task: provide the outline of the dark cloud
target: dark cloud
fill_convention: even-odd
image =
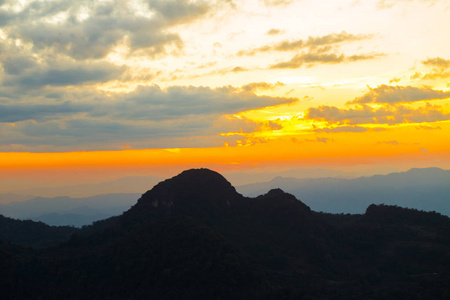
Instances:
[[[8,151],[7,145],[14,149],[20,146],[21,150],[38,149],[45,151],[60,151],[64,149],[73,150],[102,150],[121,149],[124,144],[130,145],[134,148],[156,148],[185,147],[208,147],[222,145],[224,141],[238,139],[246,137],[235,135],[250,133],[260,130],[275,130],[282,127],[272,122],[255,122],[245,118],[225,117],[216,118],[207,116],[203,118],[197,118],[170,120],[159,122],[152,121],[128,122],[117,120],[95,119],[84,118],[43,122],[21,122],[14,126],[0,123],[0,129],[3,135],[1,148]],[[220,133],[234,133],[234,137],[221,137]]]
[[[210,10],[209,5],[204,1],[172,0],[147,0],[147,11],[135,8],[125,2],[100,3],[88,0],[72,1],[65,0],[61,1],[29,1],[21,11],[14,11],[0,10],[0,26],[6,27],[10,38],[19,39],[27,43],[31,43],[34,52],[51,52],[68,55],[75,59],[98,59],[106,57],[114,47],[121,43],[128,43],[131,53],[143,50],[147,54],[154,54],[165,53],[166,46],[182,47],[183,43],[179,35],[170,31],[171,26],[188,23],[202,16]],[[65,18],[61,18],[57,23],[48,20],[65,13]]]
[[[120,103],[113,116],[121,118],[132,119],[172,119],[180,116],[193,115],[203,115],[212,114],[216,115],[231,114],[271,106],[292,103],[298,101],[298,99],[261,96],[246,92],[236,92],[236,89],[229,87],[214,89],[203,87],[169,87],[166,91],[162,90],[157,86],[150,86],[146,87],[140,87],[132,93],[126,95]]]
[[[88,83],[105,82],[119,77],[124,72],[125,68],[116,66],[107,62],[103,63],[81,63],[75,64],[73,63],[48,66],[34,65],[36,67],[25,71],[22,70],[18,76],[9,76],[4,79],[4,85],[11,86],[19,86],[25,88],[33,88],[45,86],[63,86],[78,85]]]
[[[80,149],[116,149],[119,144],[131,144],[135,147],[144,147],[217,146],[218,140],[223,144],[219,134],[231,132],[246,134],[262,130],[278,130],[283,127],[275,122],[257,122],[244,118],[233,117],[233,114],[243,111],[296,102],[295,98],[282,98],[259,96],[240,88],[226,87],[214,89],[203,87],[171,87],[165,90],[155,86],[141,87],[130,93],[120,95],[86,89],[82,91],[66,92],[51,89],[35,102],[47,100],[45,104],[32,104],[28,101],[6,100],[0,103],[0,128],[3,151],[10,151],[16,147],[27,150],[36,148],[45,151],[61,151],[67,149],[73,150]],[[63,102],[57,99],[69,99]]]
[[[12,75],[18,75],[22,73],[24,71],[35,66],[36,64],[36,60],[29,56],[19,55],[17,56],[11,56],[7,57],[1,62],[3,67],[7,74]]]
[[[48,119],[53,119],[61,117],[63,115],[71,115],[76,114],[81,112],[85,112],[89,109],[87,105],[76,105],[69,102],[64,102],[59,104],[0,104],[0,123],[6,122],[8,123],[21,122],[19,121],[29,120],[42,121]]]
[[[426,105],[418,108],[413,108],[401,105],[378,108],[379,109],[373,108],[367,105],[362,105],[355,108],[341,108],[330,106],[322,106],[309,108],[306,112],[305,117],[309,119],[328,122],[330,124],[346,125],[369,124],[389,124],[412,123],[432,122],[450,120],[450,113],[446,113],[442,107],[442,106],[427,104]]]
[[[350,101],[346,104],[358,104],[373,103],[388,104],[403,103],[420,101],[436,99],[441,99],[450,98],[450,92],[445,92],[426,87],[419,88],[410,86],[396,86],[382,85],[375,88],[369,88],[369,92],[361,97],[356,98],[352,101]]]
[[[222,115],[233,114],[245,111],[267,107],[293,103],[299,100],[295,98],[289,98],[258,96],[252,93],[231,87],[213,89],[206,87],[188,87],[174,86],[164,90],[157,86],[142,86],[127,94],[115,95],[110,95],[106,93],[84,93],[73,94],[69,100],[59,103],[34,104],[12,100],[7,103],[1,104],[0,122],[17,122],[25,120],[60,119],[60,115],[83,112],[90,118],[104,118],[127,121],[160,121],[199,116],[205,117],[210,116],[217,118]],[[64,98],[65,94],[57,93],[53,97]],[[49,93],[47,102],[52,100],[53,96]]]
[[[176,34],[166,32],[163,21],[123,14],[118,15],[102,16],[92,16],[82,22],[68,22],[64,25],[43,23],[37,26],[33,23],[21,25],[17,30],[21,38],[28,42],[31,42],[36,51],[54,51],[58,53],[64,53],[75,59],[98,59],[103,58],[110,53],[113,48],[126,38],[128,38],[131,51],[135,51],[143,48],[147,48],[155,54],[164,52],[166,45],[174,45],[180,48],[182,43],[180,37]]]
[[[211,120],[176,120],[168,122],[126,122],[115,120],[81,118],[82,119],[73,119],[43,122],[22,122],[12,126],[5,124],[0,124],[0,127],[3,133],[2,143],[4,148],[5,144],[14,145],[21,145],[26,149],[29,147],[44,147],[43,151],[57,151],[62,149],[77,150],[104,150],[118,149],[124,144],[138,143],[146,147],[166,147],[171,145],[164,143],[165,139],[178,138],[186,136],[192,137],[201,136],[209,136],[210,146],[213,145],[211,136],[219,135],[219,129],[212,126]]]
[[[206,13],[209,9],[207,2],[201,1],[196,2],[185,0],[148,0],[149,8],[156,11],[163,16],[163,18],[172,24],[185,23],[197,18],[201,16]]]

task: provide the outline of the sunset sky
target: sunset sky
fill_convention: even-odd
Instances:
[[[244,171],[289,168],[323,168],[349,170],[357,168],[393,167],[403,170],[413,167],[450,167],[450,3],[446,0],[236,0],[197,1],[181,0],[54,1],[0,0],[0,180],[9,180],[98,180],[145,174],[166,174],[192,167],[208,167],[220,171],[240,170]]]

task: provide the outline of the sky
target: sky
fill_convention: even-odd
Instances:
[[[450,4],[447,0],[228,0],[202,1],[176,0],[58,1],[0,0],[0,177],[1,181],[34,180],[62,182],[112,179],[128,175],[169,174],[193,167],[206,167],[225,172],[296,168],[322,168],[348,170],[363,168],[392,167],[404,170],[414,167],[450,167],[450,40],[448,36]]]

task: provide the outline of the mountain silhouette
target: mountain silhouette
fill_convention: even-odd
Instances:
[[[272,299],[444,299],[450,297],[450,219],[439,214],[385,205],[370,205],[364,214],[354,215],[317,213],[292,195],[278,189],[273,189],[263,195],[253,198],[244,197],[219,173],[205,169],[187,170],[172,178],[159,183],[151,190],[143,194],[134,206],[121,215],[100,221],[76,231],[69,241],[39,251],[5,242],[0,244],[0,277],[8,279],[0,282],[5,299]]]

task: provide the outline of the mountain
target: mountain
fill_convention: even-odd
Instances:
[[[26,249],[7,243],[0,243],[0,278],[7,278],[0,282],[3,299],[227,299],[447,299],[450,292],[450,219],[443,215],[387,205],[369,205],[364,214],[352,215],[317,213],[291,195],[277,188],[255,198],[243,197],[221,174],[205,169],[189,170],[162,182],[141,196],[135,205],[121,215],[100,221],[75,231],[70,240],[55,247],[40,250]]]
[[[267,182],[236,187],[238,191],[247,196],[255,196],[274,188],[281,188],[302,200],[314,210],[332,213],[363,213],[370,204],[382,204],[395,205],[429,211],[435,211],[450,216],[450,171],[437,168],[428,168],[424,169],[412,169],[406,172],[394,173],[386,175],[378,175],[353,179],[331,178],[307,179],[285,178],[279,177]]]
[[[136,203],[136,199],[141,194],[132,193],[127,194],[110,194],[100,195],[82,198],[60,197],[49,198],[37,197],[21,202],[16,202],[0,205],[0,214],[13,218],[22,219],[28,219],[36,221],[41,221],[49,225],[62,226],[75,226],[79,227],[90,224],[95,221],[107,218],[115,215],[119,215]]]

